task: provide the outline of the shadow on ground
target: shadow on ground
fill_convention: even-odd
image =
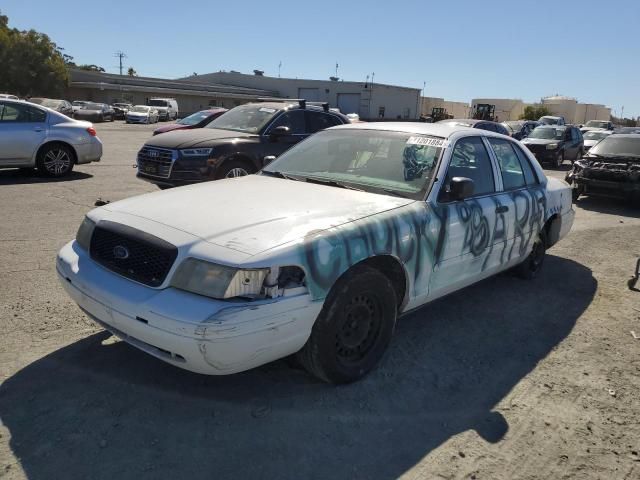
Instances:
[[[101,345],[107,334],[97,334],[55,352],[20,371],[0,385],[0,416],[11,435],[10,446],[30,479],[227,478],[395,479],[452,436],[472,428],[481,436],[478,441],[499,442],[510,428],[502,414],[492,411],[497,403],[566,337],[595,294],[597,284],[589,269],[569,260],[548,255],[541,277],[532,282],[520,281],[509,275],[500,275],[434,303],[403,318],[383,364],[362,382],[338,388],[317,382],[280,361],[242,374],[225,377],[200,376],[171,367],[125,344]]]
[[[0,170],[0,185],[15,185],[26,184],[49,183],[69,182],[91,178],[93,175],[77,171],[73,171],[67,176],[56,178],[46,177],[39,174],[36,170],[20,169],[11,169],[9,170]]]
[[[603,197],[593,196],[580,196],[578,200],[574,204],[585,210],[608,214],[622,216],[633,218],[640,218],[640,202],[634,204],[628,200]]]

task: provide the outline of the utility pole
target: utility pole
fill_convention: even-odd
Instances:
[[[127,58],[127,56],[124,52],[120,51],[117,51],[114,55],[114,56],[119,58],[119,70],[121,77],[123,74],[123,62],[122,64],[123,58]]]
[[[339,65],[336,61],[335,72],[335,77],[338,78],[338,71]]]
[[[423,115],[424,98],[424,94],[426,86],[426,81],[423,81],[423,86],[421,98],[420,107],[420,112],[419,117]]]
[[[280,78],[281,71],[282,61],[280,61],[278,67],[278,78]]]
[[[621,111],[621,117],[620,117],[622,121],[624,118],[624,106],[622,106]]]

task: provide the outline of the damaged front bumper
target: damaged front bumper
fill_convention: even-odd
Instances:
[[[582,159],[576,162],[572,171],[568,173],[565,179],[576,190],[581,194],[626,198],[640,196],[640,163],[623,161],[615,162],[611,161]]]
[[[56,265],[59,278],[65,290],[84,312],[104,328],[130,344],[158,358],[178,367],[198,373],[218,375],[240,372],[292,354],[303,346],[311,333],[311,329],[322,307],[322,302],[312,301],[309,295],[305,294],[255,301],[220,301],[172,288],[154,289],[137,283],[110,272],[91,260],[87,252],[72,241],[63,247],[58,255]]]

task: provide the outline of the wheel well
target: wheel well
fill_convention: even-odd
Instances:
[[[75,149],[71,144],[61,141],[49,141],[40,146],[36,154],[36,162],[39,157],[42,151],[47,147],[55,145],[61,145],[67,147],[72,153],[73,159],[73,163],[77,165],[77,153]]]
[[[247,157],[242,155],[234,155],[226,158],[220,163],[217,169],[223,168],[224,165],[234,161],[239,162],[245,164],[253,170],[255,171],[259,170],[254,161]]]
[[[390,255],[381,255],[379,256],[371,257],[359,263],[358,265],[366,265],[379,271],[390,280],[395,290],[397,299],[397,306],[399,310],[406,304],[407,298],[407,279],[405,270],[399,260]]]
[[[560,216],[556,213],[551,216],[546,222],[543,228],[544,228],[546,234],[547,240],[546,248],[553,246],[558,241],[560,232]]]

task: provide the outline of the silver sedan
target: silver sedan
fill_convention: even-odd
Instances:
[[[44,176],[61,177],[70,173],[74,165],[99,161],[102,155],[102,144],[90,122],[74,120],[51,109],[27,102],[14,100],[0,99],[0,168],[37,168]]]

